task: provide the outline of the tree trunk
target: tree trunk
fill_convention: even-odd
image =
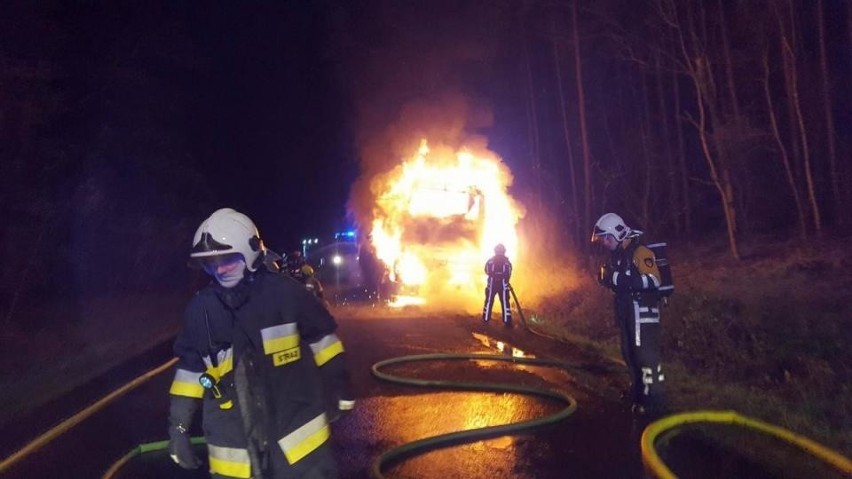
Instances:
[[[671,147],[670,139],[668,113],[664,92],[664,75],[659,52],[655,56],[655,68],[656,90],[659,112],[659,121],[662,140],[660,144],[662,149],[662,153],[664,157],[666,176],[668,183],[669,192],[668,196],[663,198],[668,204],[669,219],[675,226],[675,231],[679,231],[678,224],[678,206],[680,203],[678,200],[678,186],[676,172],[676,167]]]
[[[681,109],[679,80],[677,72],[673,70],[672,79],[673,96],[674,100],[675,124],[677,138],[679,170],[681,189],[683,196],[683,233],[688,239],[692,234],[692,222],[688,167],[686,157],[684,136],[681,118]]]
[[[841,195],[842,173],[839,169],[837,163],[834,124],[830,86],[830,74],[827,57],[827,48],[825,34],[824,0],[817,0],[817,14],[820,58],[822,93],[826,134],[826,143],[829,166],[829,176],[831,180],[831,194],[835,221],[839,224],[845,223],[845,214]]]
[[[789,100],[792,104],[794,116],[798,131],[802,152],[803,165],[812,217],[817,235],[822,236],[822,224],[820,210],[817,200],[811,165],[807,131],[804,121],[799,96],[797,62],[795,51],[796,43],[791,44],[790,39],[782,25],[781,32],[785,73],[790,83],[789,90],[791,96]],[[795,21],[792,2],[788,1],[789,10],[793,41],[795,41]]]
[[[521,41],[523,48],[523,53],[525,76],[525,88],[527,95],[526,109],[528,125],[528,142],[530,158],[536,185],[535,201],[537,202],[538,211],[543,211],[541,165],[538,124],[537,119],[537,112],[534,83],[530,58],[528,50],[526,31],[524,24],[525,9],[522,9],[518,18],[521,36]]]
[[[652,164],[654,155],[651,150],[650,141],[650,132],[651,128],[650,113],[650,107],[648,81],[646,72],[639,70],[641,90],[642,106],[642,120],[641,133],[643,153],[642,157],[644,161],[643,167],[643,190],[641,199],[642,211],[642,221],[646,229],[657,219],[651,217],[653,188],[652,189],[653,169]]]
[[[739,121],[740,115],[739,103],[733,71],[733,63],[730,49],[730,45],[727,31],[726,20],[724,12],[724,5],[722,0],[718,0],[719,16],[722,38],[724,62],[725,66],[725,71],[729,94],[732,108],[732,112],[736,121]]]
[[[676,2],[672,0],[665,0],[660,11],[667,23],[674,26],[684,65],[695,89],[695,97],[699,118],[696,126],[703,155],[709,167],[711,179],[719,193],[725,217],[730,250],[733,257],[739,261],[740,257],[737,241],[736,210],[734,199],[734,190],[727,170],[712,153],[709,135],[707,106],[716,100],[716,92],[708,58],[696,36],[696,27],[691,19],[692,11],[686,10],[689,20],[685,26],[678,20]],[[690,46],[687,46],[685,35],[690,35]]]
[[[588,140],[585,106],[585,99],[582,70],[581,51],[578,29],[578,0],[574,0],[572,4],[572,22],[574,46],[575,68],[577,94],[578,110],[581,133],[581,141],[583,158],[584,180],[584,214],[582,220],[584,225],[590,225],[592,221],[592,217],[591,209],[593,201],[593,192],[591,174],[591,167],[590,150]]]
[[[552,40],[554,68],[556,74],[558,95],[560,103],[559,108],[562,120],[563,134],[567,153],[568,161],[569,178],[571,191],[571,203],[569,210],[573,223],[573,236],[572,240],[576,244],[580,244],[584,237],[583,233],[586,227],[580,220],[578,208],[577,185],[572,145],[569,126],[567,108],[563,84],[562,71],[558,46],[555,36]]]
[[[717,161],[712,154],[707,131],[707,114],[705,108],[705,102],[703,90],[705,88],[699,75],[694,75],[693,80],[696,91],[696,101],[699,112],[698,132],[702,151],[710,169],[711,178],[720,195],[726,222],[730,250],[735,259],[740,260],[737,242],[735,205],[731,187],[727,173],[720,175],[718,169]],[[704,62],[704,58],[699,58],[697,62]],[[700,64],[698,68],[704,68]]]
[[[807,235],[806,216],[805,209],[797,187],[795,177],[786,146],[783,141],[779,130],[771,93],[770,84],[770,71],[768,58],[769,54],[768,51],[764,53],[763,61],[764,73],[764,91],[767,104],[767,109],[774,138],[781,154],[781,160],[796,209],[799,228],[799,236],[802,241],[806,240]]]

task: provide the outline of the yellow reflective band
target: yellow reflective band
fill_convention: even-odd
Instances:
[[[217,352],[217,359],[218,367],[214,367],[210,357],[206,355],[202,358],[207,368],[206,372],[218,380],[233,369],[233,348],[228,348],[228,349]]]
[[[314,358],[317,366],[322,366],[336,356],[344,351],[343,347],[342,342],[338,340],[338,341],[319,351],[314,351]]]
[[[263,341],[264,353],[268,355],[280,351],[298,346],[299,340],[297,325],[294,323],[288,323],[267,328],[261,329],[261,334]]]
[[[282,337],[268,340],[264,340],[263,347],[266,355],[281,351],[294,348],[299,345],[299,335],[292,335],[290,336]]]
[[[210,472],[230,477],[241,478],[251,478],[251,466],[248,451],[244,449],[224,447],[208,444]]]
[[[321,414],[293,432],[278,441],[278,443],[290,465],[294,464],[312,452],[330,438],[330,430],[326,419],[325,414]]]
[[[204,390],[200,383],[187,383],[174,381],[171,386],[169,392],[170,394],[178,396],[184,396],[194,398],[202,398],[204,394]]]
[[[195,398],[203,398],[204,390],[199,381],[199,379],[202,373],[198,373],[178,368],[175,373],[175,377],[170,388],[170,394],[180,396],[185,396]]]

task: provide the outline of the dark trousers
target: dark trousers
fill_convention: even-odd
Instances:
[[[510,324],[512,319],[511,310],[509,299],[510,294],[508,281],[504,279],[488,277],[485,293],[485,301],[483,311],[483,321],[489,322],[495,298],[499,295],[501,306],[502,319],[505,324]]]
[[[664,376],[661,365],[661,329],[658,305],[642,305],[640,301],[632,300],[628,309],[627,304],[622,303],[617,321],[621,337],[621,351],[630,376],[631,386],[630,393],[632,402],[648,409],[658,408],[663,405],[664,397]]]

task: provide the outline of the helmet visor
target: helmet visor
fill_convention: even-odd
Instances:
[[[241,253],[230,253],[220,255],[195,258],[200,267],[207,273],[214,276],[220,269],[227,269],[235,266],[243,259]]]
[[[614,236],[609,232],[605,230],[604,230],[597,226],[595,226],[591,237],[591,242],[602,241],[603,237],[608,235],[610,236]]]

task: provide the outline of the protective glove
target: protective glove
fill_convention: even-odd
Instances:
[[[199,400],[188,397],[172,395],[170,405],[169,428],[168,427],[169,441],[168,448],[170,456],[175,463],[186,469],[195,469],[199,467],[202,462],[193,452],[188,429],[195,411],[197,409]]]
[[[335,404],[329,406],[326,413],[330,424],[338,420],[344,416],[352,412],[355,406],[355,399],[338,399]]]
[[[168,448],[171,459],[182,468],[187,469],[196,469],[201,465],[202,461],[194,454],[188,431],[179,426],[169,428],[169,441]]]
[[[338,369],[338,373],[332,377],[327,377],[326,379],[330,389],[327,395],[327,414],[330,422],[334,422],[352,411],[355,406],[355,400],[352,392],[351,379],[348,373],[343,366],[342,361],[335,365]]]

